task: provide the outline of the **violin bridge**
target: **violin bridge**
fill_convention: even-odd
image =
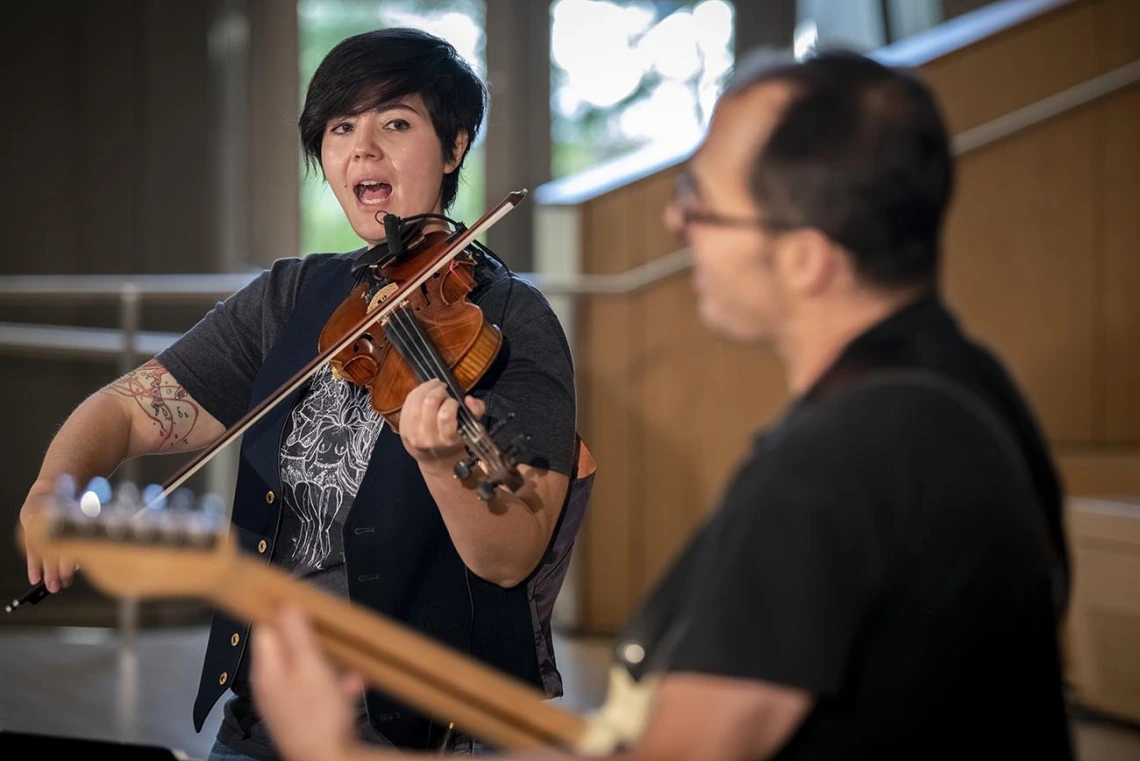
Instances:
[[[398,290],[398,285],[392,282],[385,285],[376,292],[372,297],[368,306],[367,311],[371,312],[377,309],[393,294]]]

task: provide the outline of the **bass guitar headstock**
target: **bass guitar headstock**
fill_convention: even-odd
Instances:
[[[24,530],[26,543],[45,559],[72,558],[101,591],[114,596],[144,598],[198,596],[221,582],[237,553],[228,537],[229,522],[221,499],[210,495],[197,499],[184,488],[163,499],[161,487],[149,487],[142,495],[132,483],[121,484],[114,495],[104,479],[98,479],[85,490],[73,494],[64,484],[42,508],[29,517]]]

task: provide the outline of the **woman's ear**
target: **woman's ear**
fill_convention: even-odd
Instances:
[[[467,150],[469,140],[469,136],[466,130],[460,130],[457,135],[450,158],[445,165],[445,174],[451,174],[461,162]]]

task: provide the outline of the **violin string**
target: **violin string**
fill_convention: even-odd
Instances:
[[[434,377],[444,382],[453,395],[460,393],[449,376],[443,372],[444,368],[441,361],[434,354],[433,347],[421,336],[416,336],[418,324],[402,307],[393,313],[393,319],[403,353],[411,358],[413,366],[422,381]]]
[[[392,321],[394,333],[406,356],[413,359],[413,366],[422,379],[436,377],[445,382],[454,396],[458,395],[454,382],[438,354],[422,332],[422,328],[412,315],[402,308],[394,311]],[[457,413],[460,428],[479,457],[490,464],[498,463],[498,457],[493,446],[488,447],[482,433],[482,427],[459,397],[459,409]]]
[[[393,311],[389,323],[393,328],[393,334],[398,340],[398,347],[422,379],[434,377],[444,382],[459,405],[457,415],[460,427],[479,456],[490,463],[498,459],[492,447],[487,446],[481,425],[463,401],[463,395],[440,357],[422,330],[421,326],[414,316],[407,312],[404,306]]]
[[[420,370],[427,370],[421,373],[421,377],[436,377],[445,383],[454,397],[460,405],[458,414],[460,424],[469,435],[475,438],[482,439],[480,432],[481,426],[463,402],[463,395],[438,353],[425,335],[419,322],[409,313],[401,309],[398,324],[404,341],[409,353],[417,352]]]

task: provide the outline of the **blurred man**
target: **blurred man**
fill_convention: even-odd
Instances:
[[[800,63],[756,63],[741,70],[719,104],[705,142],[685,172],[665,221],[693,245],[699,314],[708,329],[740,341],[774,346],[783,362],[793,402],[740,463],[718,508],[676,561],[621,639],[633,675],[663,674],[650,718],[630,757],[661,759],[790,759],[1071,758],[1058,651],[1058,625],[1068,586],[1057,477],[1031,414],[999,362],[964,336],[939,297],[939,242],[954,178],[947,133],[931,93],[916,78],[855,55],[828,54]],[[293,617],[264,640],[254,679],[256,697],[285,754],[293,760],[365,758],[351,741],[349,713],[313,712],[302,696],[337,689],[304,623]]]

